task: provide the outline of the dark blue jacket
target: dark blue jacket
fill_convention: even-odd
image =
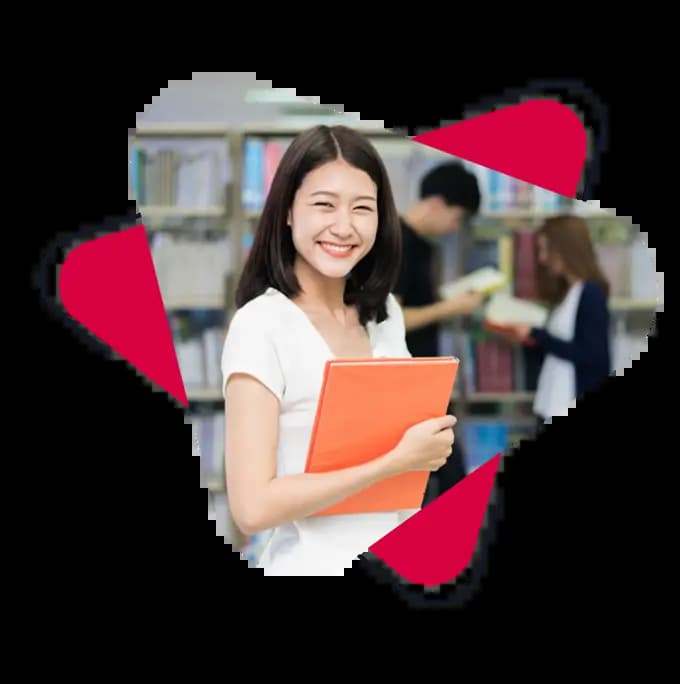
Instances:
[[[610,342],[610,317],[607,299],[603,290],[595,283],[587,281],[583,286],[575,321],[574,338],[570,343],[551,336],[545,329],[535,327],[531,329],[531,336],[544,354],[549,354],[573,362],[575,369],[577,398],[582,397],[584,393],[603,384],[612,373]]]

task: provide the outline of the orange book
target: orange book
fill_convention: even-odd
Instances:
[[[377,458],[391,450],[398,444],[406,430],[417,423],[446,415],[460,362],[456,357],[414,358],[334,359],[327,361],[309,448],[305,472],[310,473],[326,472],[356,466]],[[414,471],[397,475],[374,484],[315,515],[329,515],[393,511],[421,507],[430,472]]]

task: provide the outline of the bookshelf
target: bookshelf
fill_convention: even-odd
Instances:
[[[129,196],[136,200],[145,224],[190,403],[188,414],[201,446],[201,485],[208,490],[213,512],[228,543],[251,549],[230,522],[223,520],[227,508],[224,480],[224,422],[219,361],[222,345],[234,306],[234,293],[271,178],[284,151],[299,129],[273,124],[227,128],[217,124],[145,124],[129,131]],[[484,264],[510,269],[513,292],[517,290],[516,266],[519,244],[530,243],[529,236],[542,220],[558,212],[586,212],[596,241],[607,259],[606,269],[616,282],[611,302],[615,366],[620,367],[640,353],[658,307],[653,256],[634,246],[637,228],[610,213],[559,197],[461,159],[478,177],[483,196],[482,212],[469,227],[444,242],[440,278],[449,280]],[[536,371],[518,349],[504,349],[479,330],[479,321],[473,316],[442,326],[441,353],[453,353],[461,359],[461,370],[453,399],[462,443],[473,464],[533,433],[535,425],[531,412]],[[416,199],[419,179],[429,168],[452,157],[415,143],[386,129],[355,126],[369,135],[385,162],[400,213]],[[485,357],[496,361],[495,383],[478,371]],[[652,266],[645,269],[645,253]],[[652,288],[644,287],[651,274]]]
[[[654,251],[646,246],[644,236],[630,220],[599,208],[596,204],[571,200],[535,187],[494,171],[460,160],[478,179],[483,198],[480,215],[447,246],[458,269],[445,274],[449,280],[484,266],[491,266],[504,272],[509,283],[504,292],[531,301],[538,301],[533,278],[535,229],[549,216],[566,213],[581,216],[586,220],[602,267],[611,284],[610,308],[611,320],[610,340],[615,373],[620,375],[646,348],[646,338],[654,326],[655,311],[663,309],[662,294],[658,292]],[[442,353],[455,352],[462,360],[462,385],[459,397],[454,400],[454,410],[460,421],[460,434],[471,470],[494,453],[503,451],[534,435],[536,428],[532,408],[540,366],[534,350],[510,344],[483,330],[481,310],[464,320],[445,326],[441,336]]]

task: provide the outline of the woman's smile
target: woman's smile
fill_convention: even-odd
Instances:
[[[321,249],[326,253],[336,258],[345,258],[353,253],[353,252],[357,245],[351,244],[345,244],[329,242],[317,242]]]

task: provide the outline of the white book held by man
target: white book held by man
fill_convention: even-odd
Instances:
[[[501,288],[505,287],[507,280],[506,276],[500,271],[492,267],[483,267],[457,279],[443,284],[440,288],[439,292],[442,299],[451,299],[461,294],[472,291],[484,294],[489,294]]]

